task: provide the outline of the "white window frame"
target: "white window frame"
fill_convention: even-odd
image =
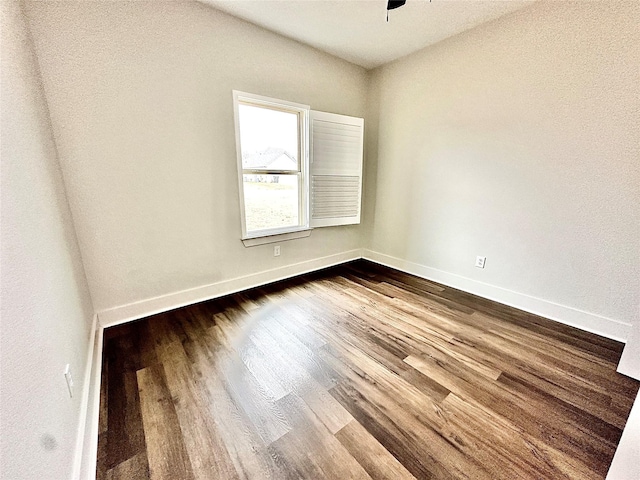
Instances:
[[[255,239],[288,234],[287,237],[295,237],[295,232],[301,232],[310,231],[309,222],[309,115],[310,106],[234,90],[233,95],[239,190],[242,236],[243,241],[255,240],[252,244],[258,244]],[[298,156],[299,162],[298,194],[299,226],[270,229],[247,232],[244,196],[244,176],[246,172],[242,164],[242,155],[240,138],[239,109],[239,104],[244,104],[298,114],[299,148]],[[291,171],[267,170],[260,170],[260,174],[291,174]]]

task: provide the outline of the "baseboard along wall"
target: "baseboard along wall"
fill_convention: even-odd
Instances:
[[[398,270],[460,290],[509,306],[605,337],[622,342],[626,342],[631,331],[631,325],[623,322],[574,308],[475,280],[462,276],[394,257],[370,250],[364,250],[362,258]]]
[[[76,441],[75,454],[71,479],[95,479],[98,440],[100,388],[103,342],[102,337],[103,328],[99,324],[98,315],[94,314],[89,339],[90,340],[85,367],[83,386],[81,394],[81,403]]]
[[[623,322],[500,287],[475,280],[469,278],[366,249],[355,249],[346,252],[281,267],[198,287],[140,301],[98,312],[99,325],[105,328],[170,310],[242,291],[354,260],[363,259],[392,268],[457,289],[596,334],[625,343],[631,331],[631,325]]]
[[[100,325],[105,328],[196,303],[216,298],[315,271],[362,258],[362,249],[355,249],[349,251],[289,265],[223,281],[144,300],[102,311],[98,313]]]
[[[81,414],[84,419],[79,427],[76,458],[73,479],[95,480],[99,422],[99,411],[103,334],[104,329],[113,326],[196,303],[216,298],[359,259],[363,259],[451,287],[571,326],[625,343],[632,329],[629,324],[499,287],[475,280],[366,249],[357,249],[337,254],[281,267],[140,301],[98,312],[92,331],[94,343],[90,350],[86,374],[91,378],[86,379]]]

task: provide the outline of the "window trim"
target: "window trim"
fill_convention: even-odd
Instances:
[[[274,243],[279,243],[285,241],[308,237],[311,235],[312,228],[285,233],[279,233],[274,235],[257,237],[253,238],[242,239],[242,242],[245,247],[250,247],[267,244]]]
[[[309,220],[309,116],[310,106],[264,96],[233,90],[233,99],[237,162],[241,223],[241,241],[250,240],[310,230]],[[298,114],[299,148],[299,173],[292,171],[281,172],[274,170],[275,174],[299,174],[298,191],[299,226],[269,229],[247,232],[244,196],[244,176],[245,172],[242,163],[242,155],[240,139],[239,114],[239,104],[246,104]],[[263,174],[272,174],[270,170],[259,172]]]

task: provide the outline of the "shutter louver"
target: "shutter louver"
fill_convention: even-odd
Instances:
[[[354,224],[360,223],[364,119],[322,112],[310,111],[310,171],[311,175],[310,222],[311,227],[315,227]]]

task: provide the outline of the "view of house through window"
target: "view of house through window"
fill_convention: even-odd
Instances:
[[[247,103],[238,103],[238,119],[242,165],[245,222],[247,235],[255,234],[261,231],[293,228],[302,224],[300,141],[300,121],[298,112]]]

